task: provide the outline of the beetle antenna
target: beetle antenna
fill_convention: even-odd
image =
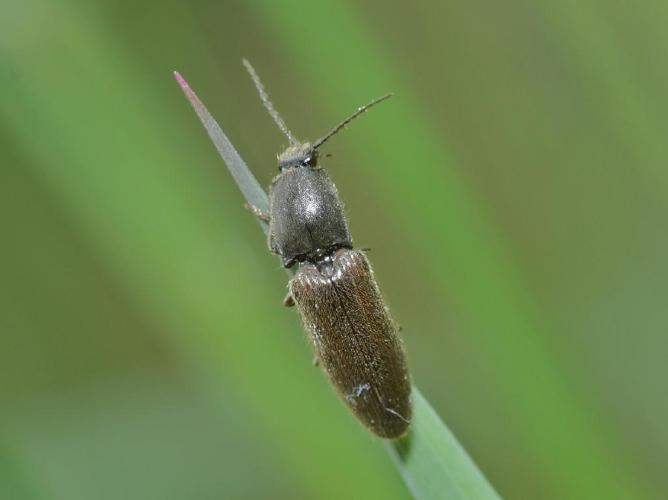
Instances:
[[[319,139],[313,144],[313,148],[316,149],[341,130],[352,121],[372,107],[377,104],[393,96],[392,92],[384,95],[373,100],[367,104],[359,108],[352,114],[337,125],[327,134],[323,137]]]
[[[274,107],[258,75],[253,67],[245,57],[242,62],[246,69],[249,73],[254,83],[262,101],[265,107],[279,128],[288,138],[291,144],[298,144],[298,142],[287,127],[284,121],[277,111]]]

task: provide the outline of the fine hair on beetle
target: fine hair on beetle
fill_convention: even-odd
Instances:
[[[265,107],[281,131],[285,134],[289,141],[290,145],[279,156],[279,168],[281,171],[287,168],[302,166],[309,166],[313,167],[317,165],[318,149],[321,146],[329,139],[340,131],[347,125],[359,116],[375,105],[383,101],[392,97],[393,93],[387,93],[358,108],[354,113],[342,121],[324,136],[312,143],[298,141],[288,128],[282,118],[273,105],[257,73],[250,63],[244,58],[243,63],[250,75],[256,87],[262,101]]]
[[[359,108],[320,139],[312,142],[301,142],[296,139],[274,107],[256,72],[247,60],[243,60],[264,105],[279,128],[289,140],[289,145],[278,157],[279,173],[272,181],[269,191],[269,214],[252,207],[254,213],[269,223],[268,244],[271,251],[280,257],[285,267],[299,266],[289,285],[285,305],[296,305],[319,364],[345,404],[364,425],[378,436],[391,439],[399,438],[408,431],[411,419],[410,382],[403,346],[397,327],[383,299],[370,264],[364,252],[354,249],[344,209],[335,186],[326,171],[318,165],[319,148],[352,121],[372,107],[393,95],[386,94]]]

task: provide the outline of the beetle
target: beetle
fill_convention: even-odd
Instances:
[[[391,94],[384,95],[361,107],[324,136],[313,142],[299,142],[291,133],[274,107],[259,77],[248,61],[244,60],[244,65],[250,74],[264,105],[291,144],[278,156],[279,174],[272,181],[269,193],[270,202],[268,214],[249,206],[256,215],[269,223],[268,244],[271,251],[279,256],[286,269],[298,264],[298,269],[289,282],[285,305],[296,306],[315,353],[317,361],[345,404],[366,427],[380,437],[394,439],[403,436],[409,429],[411,418],[411,386],[403,345],[398,333],[399,328],[392,318],[380,291],[370,264],[364,252],[354,249],[344,209],[335,186],[326,171],[318,165],[320,146],[371,107],[389,98]]]

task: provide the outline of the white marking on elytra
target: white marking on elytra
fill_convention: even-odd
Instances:
[[[369,383],[363,383],[365,384],[360,384],[354,387],[352,393],[347,395],[346,398],[351,404],[356,405],[357,400],[364,392],[369,391],[371,387]]]

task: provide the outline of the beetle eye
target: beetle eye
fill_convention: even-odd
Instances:
[[[310,166],[315,166],[317,163],[317,155],[313,154],[305,158],[303,162],[303,165]]]

